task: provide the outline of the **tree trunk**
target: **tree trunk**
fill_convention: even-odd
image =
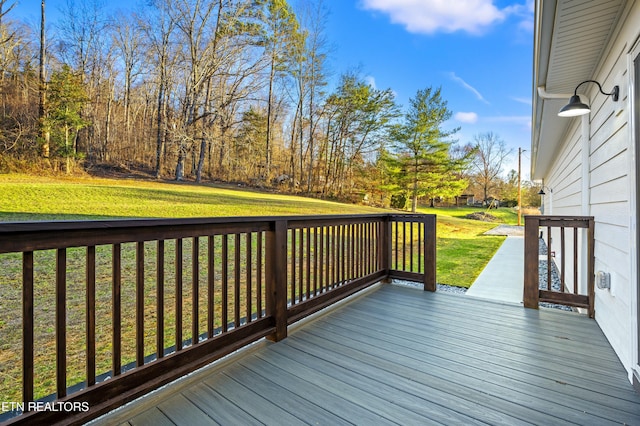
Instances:
[[[196,182],[201,184],[202,176],[202,172],[204,164],[205,158],[205,154],[207,150],[206,125],[206,118],[202,118],[201,129],[201,139],[200,150],[197,168],[196,173]],[[204,108],[208,108],[210,100],[210,86],[211,80],[208,80],[206,90]]]
[[[41,17],[40,40],[39,76],[39,114],[40,134],[42,141],[41,153],[43,157],[48,158],[50,154],[50,134],[46,127],[45,122],[46,85],[45,68],[46,60],[45,37],[45,0],[41,0]]]

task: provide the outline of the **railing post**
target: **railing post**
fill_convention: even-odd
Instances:
[[[286,220],[276,220],[273,224],[273,229],[266,233],[266,257],[265,261],[266,287],[266,315],[274,318],[275,326],[275,332],[266,338],[272,341],[279,341],[287,337],[287,230],[288,226]]]
[[[539,219],[535,216],[525,216],[525,231],[524,264],[524,280],[523,301],[526,308],[538,309],[539,297],[539,241],[538,237],[539,223]]]
[[[587,235],[588,241],[587,260],[588,264],[587,269],[587,291],[589,303],[588,314],[590,318],[595,318],[595,287],[594,289],[595,281],[595,222],[593,216],[588,219],[588,228]]]
[[[423,290],[434,292],[436,291],[436,223],[436,215],[426,215],[424,219],[424,269],[423,273],[424,275]]]

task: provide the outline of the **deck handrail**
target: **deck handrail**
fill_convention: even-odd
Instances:
[[[6,420],[7,424],[59,423],[80,424],[105,413],[263,337],[276,341],[287,337],[287,326],[376,282],[396,277],[421,282],[425,290],[435,291],[435,215],[373,214],[361,215],[254,217],[0,223],[0,261],[22,271],[20,277],[0,276],[5,285],[19,288],[21,303],[22,376],[14,381],[21,384],[22,413]],[[47,401],[60,410],[43,409],[42,391],[36,391],[37,365],[54,363],[55,390]],[[70,377],[70,359],[84,358],[82,378]],[[41,337],[44,320],[56,330],[46,343],[56,348],[48,353]],[[67,324],[80,318],[85,325],[79,336]],[[51,303],[55,318],[43,318],[41,305]],[[42,297],[41,287],[55,287],[55,295]],[[87,348],[81,352],[69,341],[79,341]],[[105,361],[105,352],[113,354]]]
[[[594,291],[595,276],[594,272],[595,258],[594,254],[595,240],[594,236],[595,222],[593,216],[525,216],[524,293],[524,307],[537,309],[540,302],[556,303],[586,309],[589,317],[593,318],[595,314],[594,301]],[[543,256],[547,266],[545,277],[540,277],[539,270],[541,256]],[[541,240],[546,247],[546,254],[540,255]],[[556,268],[558,275],[555,279],[558,288],[553,288],[554,275]]]

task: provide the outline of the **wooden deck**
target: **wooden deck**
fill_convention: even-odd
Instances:
[[[640,398],[628,381],[624,370],[594,320],[581,315],[548,309],[534,310],[456,295],[426,292],[394,285],[382,285],[312,321],[295,328],[286,339],[277,343],[260,342],[242,354],[186,378],[94,422],[98,424],[163,425],[247,424],[508,424],[631,424],[640,425]]]

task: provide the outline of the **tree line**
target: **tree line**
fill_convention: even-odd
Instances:
[[[369,85],[358,71],[343,71],[332,89],[328,60],[331,50],[325,31],[328,9],[322,1],[298,0],[294,7],[285,0],[149,0],[134,11],[108,14],[102,0],[66,0],[59,8],[56,23],[48,24],[45,0],[41,0],[41,19],[37,29],[12,17],[15,2],[0,0],[0,166],[15,161],[68,172],[81,165],[86,168],[106,165],[147,170],[158,178],[181,180],[239,182],[254,186],[280,186],[290,191],[344,199],[368,198],[374,204],[388,204],[392,198],[410,200],[414,209],[419,198],[451,198],[464,193],[472,179],[472,166],[478,159],[479,143],[459,147],[453,137],[457,130],[443,128],[451,113],[438,87],[419,90],[403,114],[390,89],[381,90]]]

